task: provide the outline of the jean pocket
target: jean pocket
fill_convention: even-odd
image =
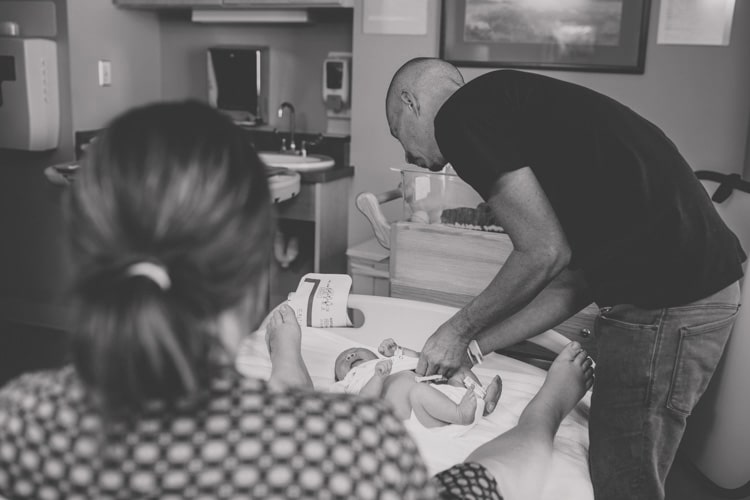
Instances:
[[[662,309],[650,310],[645,310],[626,304],[622,304],[611,307],[602,308],[597,318],[600,322],[622,328],[633,330],[639,330],[655,328],[655,325],[658,323],[662,313]]]
[[[733,313],[723,319],[696,326],[681,328],[677,356],[667,403],[667,407],[685,415],[690,415],[695,405],[706,389],[711,378],[720,360],[737,313],[736,308]]]

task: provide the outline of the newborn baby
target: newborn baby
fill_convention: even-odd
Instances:
[[[482,413],[486,405],[494,408],[501,391],[501,381],[499,376],[495,377],[485,392],[474,374],[465,378],[457,374],[443,383],[425,383],[415,374],[419,353],[410,349],[398,346],[393,339],[386,339],[380,345],[378,350],[386,359],[379,358],[377,354],[365,348],[351,348],[344,351],[337,357],[334,368],[336,380],[333,390],[357,394],[368,397],[383,398],[391,403],[398,418],[416,423],[428,429],[449,426],[471,426]],[[459,433],[465,432],[465,428],[455,430]]]

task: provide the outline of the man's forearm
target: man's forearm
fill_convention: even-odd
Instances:
[[[561,273],[551,282],[525,307],[503,321],[489,327],[478,334],[476,339],[482,352],[490,352],[510,346],[544,332],[558,325],[588,305],[592,300],[582,275],[578,272],[573,272],[566,270]]]
[[[484,290],[458,312],[450,321],[452,327],[466,339],[473,339],[481,331],[508,318],[529,304],[560,272],[559,264],[554,260],[538,254],[513,251],[498,273]]]

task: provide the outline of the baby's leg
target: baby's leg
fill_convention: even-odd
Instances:
[[[457,405],[448,396],[427,384],[419,383],[412,388],[409,394],[410,403],[417,418],[422,425],[429,428],[452,424],[467,425],[473,423],[477,404],[476,396],[473,391],[467,390],[461,401]]]
[[[458,371],[448,379],[447,384],[458,387],[465,387],[464,378],[468,377],[481,387],[483,387],[485,394],[484,398],[485,406],[483,414],[486,415],[490,414],[495,408],[502,392],[502,381],[499,375],[496,375],[490,383],[484,388],[481,383],[472,370],[466,370],[464,371]]]
[[[590,358],[577,342],[571,342],[560,353],[550,367],[544,383],[539,391],[522,412],[517,426],[479,447],[467,458],[466,462],[477,462],[485,466],[500,484],[501,493],[508,499],[529,499],[538,498],[541,492],[546,471],[552,459],[553,441],[563,419],[574,407],[593,383],[593,370]]]

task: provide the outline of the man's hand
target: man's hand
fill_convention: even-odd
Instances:
[[[375,374],[381,377],[384,377],[390,374],[392,367],[393,361],[390,359],[386,359],[378,362],[375,366]]]
[[[462,365],[471,366],[466,352],[470,340],[464,338],[452,327],[446,322],[434,332],[426,342],[419,358],[416,373],[421,376],[426,376],[436,374],[442,375],[446,378],[450,378]]]

